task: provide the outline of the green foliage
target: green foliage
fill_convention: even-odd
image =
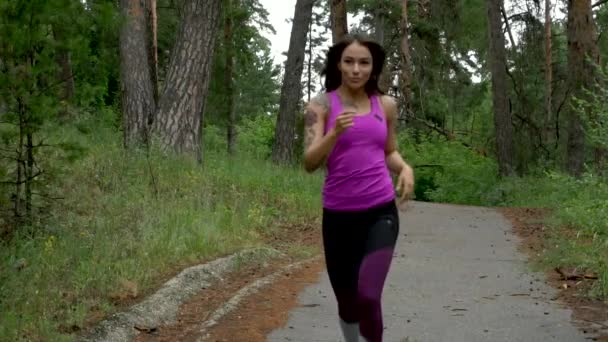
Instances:
[[[456,141],[446,141],[443,137],[433,134],[421,138],[419,144],[414,142],[411,134],[401,134],[399,138],[399,145],[406,158],[414,166],[416,179],[416,198],[420,200],[481,205],[493,200],[501,194],[496,193],[493,188],[497,181],[497,165],[494,160],[470,149]]]
[[[127,153],[121,148],[119,134],[99,115],[82,114],[74,126],[57,126],[47,133],[51,141],[58,144],[77,142],[87,150],[86,156],[71,163],[64,161],[63,177],[52,182],[64,199],[54,204],[47,219],[33,236],[20,234],[0,247],[0,310],[3,314],[0,324],[0,336],[7,340],[41,340],[56,341],[73,339],[70,331],[81,329],[93,312],[111,313],[121,308],[112,298],[129,294],[129,288],[145,294],[170,271],[181,268],[243,248],[262,245],[261,233],[271,233],[283,225],[308,224],[317,219],[320,206],[321,177],[306,174],[302,170],[278,167],[244,151],[233,158],[225,158],[225,150],[208,150],[203,169],[193,160],[167,156],[158,151],[151,151],[149,159],[144,151]],[[203,135],[211,139],[220,132],[211,129]],[[251,140],[256,138],[257,132],[251,132]],[[85,134],[75,126],[84,127]],[[251,128],[262,126],[251,123]]]
[[[600,81],[599,86],[594,89],[589,89],[585,90],[584,97],[573,99],[573,104],[578,114],[584,121],[587,138],[592,146],[594,147],[608,150],[608,68],[597,68],[598,78]]]
[[[596,17],[595,17],[599,35],[598,36],[598,45],[600,52],[600,60],[606,61],[608,57],[608,38],[606,32],[608,29],[608,6],[600,6],[596,13]]]
[[[21,1],[8,0],[0,2],[0,109],[0,131],[3,162],[12,161],[1,166],[2,181],[15,182],[17,161],[24,162],[31,151],[33,166],[28,165],[26,170],[34,174],[41,172],[41,176],[26,181],[39,196],[34,198],[34,207],[40,206],[48,188],[45,182],[54,176],[49,174],[54,168],[52,163],[37,162],[41,155],[51,153],[53,149],[67,148],[64,152],[75,158],[73,146],[46,144],[44,135],[39,134],[44,125],[57,121],[59,116],[65,121],[72,113],[72,104],[83,108],[103,105],[109,93],[108,80],[118,71],[116,53],[109,53],[117,35],[110,33],[116,30],[118,21],[116,10],[111,2],[85,3],[75,0]],[[74,98],[60,101],[60,95],[65,84],[65,79],[60,78],[58,56],[65,53],[69,53],[75,87]],[[7,195],[2,202],[9,196],[24,196],[13,185],[11,189],[4,187],[2,193]],[[23,139],[29,135],[33,146],[26,146]],[[13,178],[7,179],[10,174]]]
[[[244,118],[238,128],[239,133],[239,150],[264,159],[270,158],[275,137],[276,115],[259,115],[257,116]]]
[[[579,179],[563,174],[555,172],[548,172],[535,176],[509,179],[500,183],[497,187],[506,194],[505,200],[499,204],[507,206],[521,206],[547,208],[552,209],[552,214],[547,220],[550,230],[550,240],[548,244],[548,249],[542,256],[541,264],[550,267],[575,267],[582,271],[587,271],[597,274],[599,279],[593,285],[590,295],[604,300],[608,298],[608,228],[608,182],[607,178],[588,173]]]
[[[229,11],[224,11],[223,16],[231,15],[234,24],[232,45],[234,56],[234,82],[233,91],[235,110],[239,119],[248,116],[253,116],[272,113],[278,109],[280,82],[278,78],[279,70],[274,64],[271,54],[270,43],[262,34],[262,30],[274,33],[274,28],[268,23],[268,12],[260,4],[258,0],[241,1]],[[210,88],[205,116],[207,122],[216,125],[225,126],[227,119],[223,114],[227,96],[224,79],[225,61],[225,47],[222,39],[218,39],[211,78]]]

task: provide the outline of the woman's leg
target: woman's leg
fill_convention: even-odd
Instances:
[[[337,301],[340,324],[346,342],[357,342],[359,334],[358,284],[359,270],[365,249],[365,231],[360,222],[353,213],[346,213],[324,210],[323,219],[323,239],[326,265],[330,281]]]
[[[365,253],[359,270],[358,289],[359,318],[361,334],[368,342],[381,342],[383,333],[383,323],[381,305],[381,297],[384,285],[391,263],[394,249],[399,231],[399,221],[397,209],[394,202],[389,205],[370,212],[370,217],[367,240],[365,244]]]

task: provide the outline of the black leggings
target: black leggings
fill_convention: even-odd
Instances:
[[[362,211],[352,212],[343,212],[324,209],[323,214],[323,234],[324,248],[327,270],[338,304],[339,317],[347,323],[359,323],[361,335],[371,342],[378,342],[382,341],[383,326],[381,304],[381,297],[384,284],[392,259],[393,252],[399,232],[399,223],[398,212],[394,200],[386,204]]]

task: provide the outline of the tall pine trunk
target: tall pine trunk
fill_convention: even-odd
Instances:
[[[333,43],[335,43],[341,39],[344,35],[348,34],[347,16],[346,5],[346,0],[330,0],[330,18],[332,31]]]
[[[403,103],[402,104],[403,110],[400,114],[400,122],[405,122],[409,117],[413,115],[412,106],[412,91],[411,87],[412,83],[411,59],[409,38],[408,21],[408,0],[402,0],[402,5],[401,28],[402,35],[400,52],[401,58],[401,62],[400,85]]]
[[[550,146],[552,135],[552,78],[552,30],[551,7],[551,0],[545,0],[545,103],[544,134],[544,138],[543,140],[546,146]]]
[[[155,109],[155,98],[151,71],[149,51],[150,34],[147,19],[148,0],[120,0],[121,13],[127,19],[120,33],[120,59],[121,97],[123,117],[124,141],[125,147],[133,147],[148,142],[148,136],[149,126],[154,117]]]
[[[151,75],[154,97],[156,104],[159,100],[158,81],[158,54],[157,11],[157,0],[148,0],[147,4],[148,6],[146,15],[148,15],[147,22],[149,26],[149,51],[149,56],[148,56],[150,60],[149,64],[151,69]]]
[[[313,53],[313,35],[312,37],[313,29],[313,22],[311,18],[309,25],[308,32],[308,40],[307,63],[307,102],[310,102],[312,90],[312,75]]]
[[[374,15],[374,28],[375,38],[376,42],[384,46],[385,42],[386,22],[386,17],[387,15],[386,10],[384,7],[384,2],[379,2],[375,10]],[[380,76],[379,83],[380,89],[388,93],[392,84],[391,80],[392,74],[389,65],[389,58],[388,54],[384,67]],[[391,51],[388,48],[387,51]]]
[[[164,89],[159,103],[153,130],[160,140],[162,145],[179,153],[191,153],[202,163],[202,123],[210,79],[210,72],[213,56],[217,31],[219,24],[221,5],[222,0],[189,0],[184,2],[181,12],[182,16],[180,26],[172,53]]]
[[[567,24],[568,46],[568,59],[569,77],[568,81],[571,97],[586,98],[583,89],[586,88],[590,90],[595,84],[595,72],[593,62],[598,62],[599,54],[596,42],[597,34],[592,13],[591,0],[568,0],[568,20]],[[569,106],[568,113],[567,169],[570,174],[579,177],[582,173],[585,160],[585,135],[582,121],[578,113]],[[597,159],[598,151],[595,153]],[[586,59],[591,58],[591,62]]]
[[[295,8],[293,23],[284,76],[281,92],[279,113],[276,124],[275,137],[272,154],[272,158],[275,163],[287,163],[292,160],[294,153],[294,140],[296,128],[296,114],[300,100],[302,88],[301,77],[302,77],[306,43],[308,29],[312,18],[312,11],[314,0],[297,0]]]
[[[499,167],[499,172],[501,176],[509,176],[514,174],[514,159],[513,130],[511,116],[508,103],[505,43],[505,37],[502,29],[501,10],[503,4],[503,0],[487,0],[489,40],[489,63],[492,75],[492,81],[494,116],[497,154]]]
[[[232,41],[233,41],[233,7],[232,0],[226,0],[225,7],[224,37],[225,57],[225,68],[224,72],[225,94],[226,98],[225,105],[225,112],[227,119],[227,142],[228,154],[233,155],[235,151],[236,120],[234,106],[233,72],[234,66],[234,53]]]
[[[62,83],[62,90],[59,96],[60,100],[68,100],[72,99],[75,93],[75,84],[73,76],[71,54],[70,50],[65,47],[65,36],[63,28],[55,24],[52,28],[53,37],[59,46],[57,53],[56,59],[59,66],[58,81]]]

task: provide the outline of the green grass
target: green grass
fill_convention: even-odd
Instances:
[[[164,156],[153,150],[148,160],[143,152],[127,153],[121,148],[119,135],[93,122],[84,121],[77,123],[78,130],[54,126],[51,140],[78,143],[85,148],[84,157],[56,168],[55,173],[61,175],[52,184],[53,193],[65,198],[53,204],[51,215],[34,234],[20,234],[0,248],[0,339],[8,341],[29,340],[61,341],[73,339],[73,335],[66,332],[75,327],[82,327],[91,311],[110,313],[119,309],[111,298],[113,294],[127,293],[134,290],[140,294],[150,291],[161,278],[180,268],[248,247],[261,246],[261,232],[272,232],[283,224],[300,224],[317,219],[320,206],[321,179],[319,175],[309,175],[296,168],[281,168],[246,152],[227,159],[222,150],[208,146],[203,168],[190,160]],[[58,152],[49,154],[46,158],[60,158]],[[14,266],[26,262],[26,267],[20,270]]]
[[[548,173],[543,177],[534,177],[506,180],[501,185],[504,191],[509,194],[509,199],[503,205],[551,208],[552,214],[545,219],[549,229],[548,248],[540,258],[539,265],[548,269],[556,267],[575,267],[583,272],[588,271],[595,273],[599,279],[592,284],[588,296],[602,300],[608,300],[608,179],[588,174],[581,179],[577,179],[558,173]]]

